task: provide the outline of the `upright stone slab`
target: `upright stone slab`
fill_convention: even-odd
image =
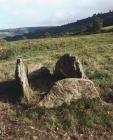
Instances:
[[[22,60],[23,59],[17,59],[16,68],[15,74],[15,78],[19,87],[21,92],[22,92],[22,95],[25,101],[29,102],[30,98],[31,91],[29,85],[27,75],[27,71],[25,66]]]
[[[86,77],[84,73],[82,65],[78,58],[74,56],[68,55],[70,54],[66,54],[62,56],[57,62],[55,68],[54,76],[59,80],[59,79],[68,78],[80,78],[85,79]]]

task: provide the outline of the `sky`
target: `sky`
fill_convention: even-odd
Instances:
[[[113,0],[0,0],[0,29],[15,28],[22,27],[41,26],[51,26],[62,25],[68,23],[74,22],[74,21],[91,16],[95,13],[102,12],[108,12],[109,10],[113,10]]]

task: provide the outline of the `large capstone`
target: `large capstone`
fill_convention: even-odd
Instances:
[[[85,74],[84,73],[82,65],[78,58],[74,56],[68,55],[70,54],[66,54],[64,55],[58,60],[56,64],[55,69],[54,75],[56,79],[71,78],[86,78]]]
[[[71,103],[71,101],[84,98],[84,99],[88,99],[99,98],[99,94],[95,87],[93,82],[89,80],[85,79],[78,79],[74,78],[70,78],[68,79],[64,79],[59,81],[54,84],[50,91],[39,104],[39,106],[48,108],[52,108],[60,106],[64,103],[69,104]]]

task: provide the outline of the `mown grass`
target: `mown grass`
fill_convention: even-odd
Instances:
[[[111,31],[112,33],[113,29],[113,26],[106,26],[108,27],[104,27],[103,26],[102,31],[110,32]]]

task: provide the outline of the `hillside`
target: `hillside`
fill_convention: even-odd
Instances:
[[[30,105],[22,105],[18,103],[14,104],[0,98],[0,113],[1,125],[0,129],[3,130],[3,136],[8,139],[23,139],[44,140],[47,138],[50,140],[67,140],[65,139],[74,140],[86,140],[84,139],[91,140],[99,139],[106,140],[113,140],[113,77],[113,58],[112,54],[113,50],[113,33],[102,33],[104,34],[87,35],[72,37],[67,37],[51,38],[41,39],[23,40],[10,42],[4,41],[0,41],[0,86],[5,87],[11,82],[14,78],[15,63],[17,58],[22,58],[24,61],[26,63],[33,66],[41,64],[49,68],[53,73],[56,61],[65,53],[69,53],[75,56],[78,56],[80,60],[83,65],[84,70],[89,79],[93,81],[96,87],[100,94],[102,100],[102,104],[99,100],[80,100],[73,102],[69,105],[63,104],[61,107],[49,109],[43,108],[39,108],[36,103],[34,106]],[[8,87],[8,93],[12,93],[17,94],[17,91],[13,90],[14,89]]]
[[[8,37],[12,37],[12,38],[16,36],[24,36],[24,34],[32,33],[36,32],[40,32],[49,28],[51,27],[26,27],[22,28],[10,29],[0,30],[0,39],[3,39]]]
[[[77,34],[82,30],[83,30],[87,31],[90,26],[95,18],[97,18],[97,17],[103,20],[103,25],[104,27],[108,26],[112,26],[113,24],[113,12],[111,11],[107,13],[94,14],[92,17],[85,18],[87,19],[82,19],[75,22],[60,26],[54,27],[34,27],[22,28],[14,29],[4,30],[0,31],[0,38],[3,38],[10,41],[11,40],[18,40],[28,38],[28,39],[43,38],[45,37],[45,33],[50,33],[50,35],[54,37],[59,36],[68,32],[71,34]]]

